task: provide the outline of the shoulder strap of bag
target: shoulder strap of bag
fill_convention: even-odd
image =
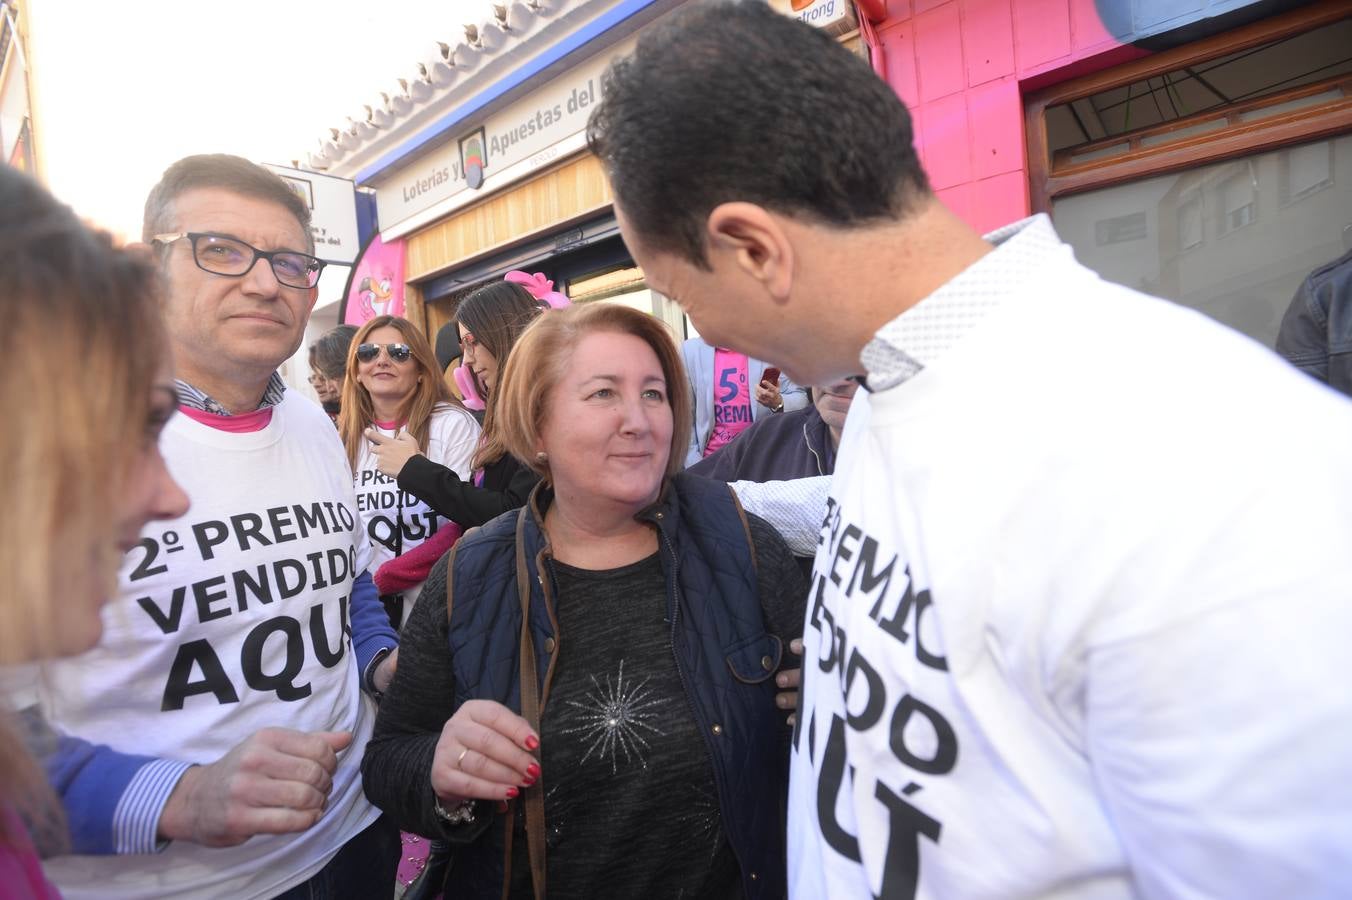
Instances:
[[[541,733],[539,684],[534,647],[530,629],[531,591],[524,536],[524,528],[529,512],[528,506],[519,511],[516,533],[516,576],[521,610],[520,661],[520,689],[521,713],[537,734]],[[522,794],[521,801],[524,805],[526,838],[535,900],[544,900],[546,867],[545,848],[544,774]]]
[[[758,558],[747,515],[735,491],[729,484],[728,489],[744,530],[751,558],[753,570],[758,571]]]

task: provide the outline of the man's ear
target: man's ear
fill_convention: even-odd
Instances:
[[[794,266],[794,248],[779,216],[755,204],[744,202],[728,202],[720,205],[710,212],[706,225],[711,256],[727,256],[736,268],[763,287],[773,300],[781,303],[787,300],[792,286]]]
[[[309,300],[306,312],[307,312],[307,318],[312,311],[317,302],[318,296],[318,291],[317,286],[309,289]]]

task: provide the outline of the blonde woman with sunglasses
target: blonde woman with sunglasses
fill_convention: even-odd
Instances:
[[[407,319],[381,315],[362,325],[351,342],[343,386],[339,429],[353,473],[359,511],[374,553],[374,579],[396,627],[401,625],[432,565],[451,545],[461,529],[415,496],[402,490],[394,479],[380,472],[367,428],[389,438],[404,433],[416,441],[422,454],[467,479],[481,430],[472,415],[449,393],[428,340]]]

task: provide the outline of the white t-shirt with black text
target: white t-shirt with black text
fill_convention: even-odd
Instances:
[[[1191,311],[1100,281],[1039,218],[1013,229],[994,252],[883,329],[862,359],[885,387],[857,394],[846,425],[820,537],[805,629],[803,679],[790,789],[789,874],[793,898],[1252,898],[1352,896],[1352,695],[1347,645],[1352,622],[1352,405],[1254,343]]]
[[[396,481],[379,470],[369,442],[363,439],[353,476],[359,513],[371,545],[373,573],[384,563],[412,550],[434,535],[448,520],[435,512],[423,501],[399,488]],[[464,409],[448,405],[439,405],[431,415],[427,458],[452,470],[463,480],[469,481],[472,458],[479,442],[481,429],[474,417]],[[403,591],[405,620],[421,588],[421,584]],[[399,430],[374,426],[382,434],[393,437]]]
[[[45,716],[60,731],[125,752],[203,764],[215,762],[247,737],[266,727],[354,733],[351,745],[341,753],[323,818],[304,833],[255,837],[236,847],[210,848],[179,840],[152,855],[66,856],[44,861],[46,871],[68,900],[141,900],[145,897],[267,899],[307,879],[380,814],[361,794],[360,763],[374,721],[374,706],[362,692],[351,640],[349,608],[353,579],[368,568],[371,552],[360,523],[349,468],[332,422],[314,403],[288,391],[262,430],[231,434],[178,414],[165,428],[161,446],[169,469],[192,501],[184,518],[147,525],[140,546],[127,555],[120,578],[120,594],[103,609],[104,638],[94,651],[49,665],[41,689]]]

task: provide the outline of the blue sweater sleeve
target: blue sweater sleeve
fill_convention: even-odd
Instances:
[[[370,573],[364,571],[353,583],[350,603],[353,645],[362,679],[362,686],[368,689],[372,688],[373,663],[377,663],[387,654],[380,651],[392,651],[398,647],[398,637],[390,623],[388,614],[380,601],[377,589]]]
[[[156,839],[159,817],[171,793],[190,763],[122,753],[69,736],[59,736],[51,752],[43,755],[43,763],[49,782],[60,799],[68,822],[72,853],[95,855],[151,853],[165,846]]]

